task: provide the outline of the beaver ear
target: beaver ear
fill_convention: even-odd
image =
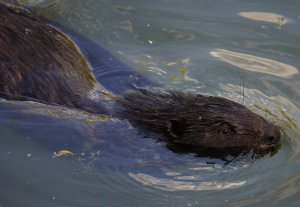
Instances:
[[[186,125],[185,121],[179,120],[170,120],[168,123],[167,130],[170,136],[175,138],[179,138],[183,136],[186,130]]]

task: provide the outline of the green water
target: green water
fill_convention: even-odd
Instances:
[[[40,15],[71,30],[86,37],[105,48],[125,63],[155,83],[160,83],[163,87],[225,97],[243,103],[270,120],[278,124],[282,130],[282,148],[273,156],[268,156],[252,161],[242,158],[226,165],[220,160],[196,157],[191,154],[177,154],[167,149],[163,143],[150,139],[144,139],[142,135],[127,123],[60,108],[31,103],[23,103],[0,101],[0,130],[1,134],[0,157],[0,207],[21,206],[73,206],[131,206],[229,206],[233,207],[250,206],[300,206],[300,155],[300,134],[299,130],[300,114],[299,70],[300,66],[300,2],[296,0],[276,1],[255,1],[233,0],[212,1],[194,0],[156,0],[148,1],[126,0],[60,0],[44,1],[32,0],[27,2]],[[75,154],[68,157],[52,157],[61,150],[67,150]],[[101,70],[96,68],[94,72],[100,79],[104,75]],[[244,84],[244,96],[242,90]]]

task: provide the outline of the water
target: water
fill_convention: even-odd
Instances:
[[[177,154],[168,149],[164,143],[151,139],[144,139],[142,134],[127,123],[109,117],[93,115],[63,108],[33,103],[24,103],[1,100],[0,105],[0,130],[1,134],[0,157],[0,206],[73,206],[235,206],[300,206],[300,169],[299,165],[300,139],[299,132],[300,110],[299,76],[300,2],[296,0],[278,1],[254,1],[232,0],[214,1],[158,0],[147,1],[69,0],[59,0],[47,1],[31,0],[27,1],[39,14],[84,36],[105,48],[124,62],[154,83],[158,83],[164,87],[226,97],[245,104],[268,119],[280,125],[282,130],[282,147],[275,155],[253,160],[246,157],[236,158],[234,162],[228,163],[217,159],[196,157],[191,154]],[[127,74],[119,70],[102,70],[96,67],[94,71],[99,81],[113,78],[126,79]],[[123,90],[120,85],[110,86],[116,91]],[[242,94],[241,85],[244,85],[244,99]],[[63,152],[68,156],[56,156]]]

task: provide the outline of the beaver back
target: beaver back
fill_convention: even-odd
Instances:
[[[2,96],[10,99],[23,100],[27,97],[51,103],[55,103],[73,107],[80,108],[83,97],[85,96],[98,85],[90,70],[90,66],[74,43],[70,39],[57,29],[46,24],[38,19],[27,10],[20,7],[10,7],[6,4],[0,2],[0,76],[0,92]]]

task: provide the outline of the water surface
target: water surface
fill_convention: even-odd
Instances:
[[[300,139],[299,132],[300,110],[299,76],[300,36],[300,2],[295,0],[279,1],[255,1],[233,0],[212,1],[162,0],[143,1],[129,0],[90,0],[86,1],[74,0],[30,0],[26,2],[40,15],[53,22],[84,36],[107,50],[153,83],[159,83],[162,87],[226,97],[246,105],[282,128],[282,147],[276,154],[253,160],[248,157],[240,157],[229,163],[213,158],[197,157],[192,154],[179,154],[171,151],[162,142],[144,137],[142,133],[131,127],[129,123],[114,118],[83,113],[79,111],[33,103],[24,103],[1,100],[0,105],[0,131],[1,135],[0,156],[0,206],[52,206],[131,206],[229,206],[233,207],[250,206],[300,206],[300,169],[299,165]],[[99,81],[103,80],[103,85],[116,91],[124,91],[124,85],[113,85],[108,78],[126,79],[128,74],[120,68],[102,68],[95,65],[93,71]],[[58,156],[63,152],[68,156]]]

